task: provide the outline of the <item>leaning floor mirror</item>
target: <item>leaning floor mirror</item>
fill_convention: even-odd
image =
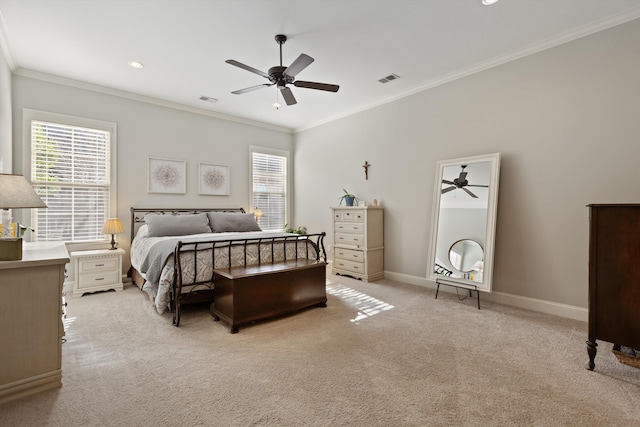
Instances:
[[[491,292],[498,192],[500,157],[499,153],[439,161],[437,165],[434,192],[434,199],[430,239],[427,278],[435,282],[480,291]]]

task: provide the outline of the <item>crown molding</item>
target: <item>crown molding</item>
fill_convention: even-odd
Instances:
[[[231,115],[220,113],[183,104],[112,88],[58,76],[26,69],[22,68],[17,68],[13,73],[15,75],[72,87],[119,97],[132,100],[178,110],[184,111],[215,118],[249,125],[291,134],[293,129]]]

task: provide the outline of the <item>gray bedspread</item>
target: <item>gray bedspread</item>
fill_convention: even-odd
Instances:
[[[227,234],[217,236],[213,235],[204,239],[202,236],[194,237],[182,237],[168,239],[157,242],[150,247],[143,259],[140,270],[145,276],[147,280],[153,283],[159,283],[162,271],[170,255],[173,254],[177,244],[180,240],[184,243],[203,242],[222,242],[227,241],[232,237]],[[293,234],[280,232],[278,233],[268,233],[266,237],[264,232],[245,232],[240,235],[236,234],[233,238],[238,239],[256,240],[260,238],[270,237],[279,237],[294,236]],[[198,250],[208,249],[212,249],[213,243],[198,246]],[[189,246],[187,250],[193,250],[193,246]]]

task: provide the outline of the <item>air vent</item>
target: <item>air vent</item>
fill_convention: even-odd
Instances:
[[[395,74],[391,74],[379,80],[377,80],[381,83],[386,83],[388,82],[399,78],[399,76]]]
[[[209,102],[214,103],[218,102],[218,99],[207,96],[202,96],[198,99]]]

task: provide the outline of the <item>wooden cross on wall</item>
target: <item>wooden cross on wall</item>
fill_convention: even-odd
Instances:
[[[361,166],[365,169],[365,179],[368,180],[368,168],[372,165],[367,162],[369,161],[365,161],[364,165]]]

